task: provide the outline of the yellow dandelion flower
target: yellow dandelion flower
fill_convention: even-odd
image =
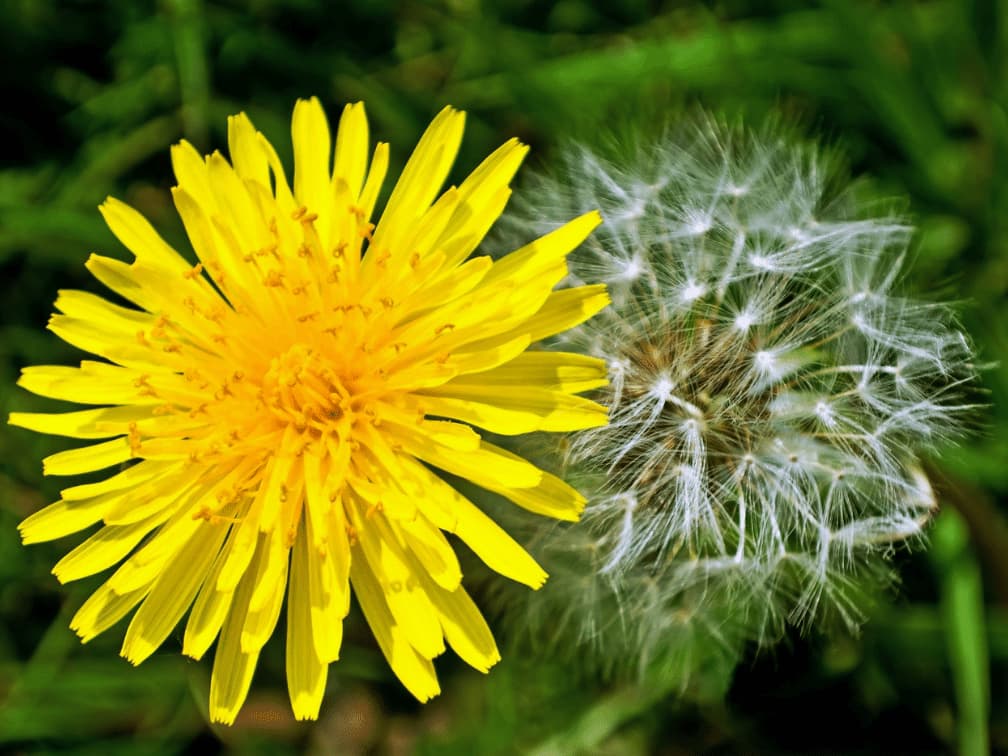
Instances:
[[[228,119],[229,162],[218,152],[203,159],[186,141],[173,147],[174,201],[199,262],[194,267],[168,245],[136,210],[110,197],[100,209],[111,230],[136,258],[129,264],[93,254],[86,265],[99,281],[140,309],[124,307],[83,291],[60,291],[49,328],[67,342],[106,359],[67,366],[28,366],[18,383],[36,394],[98,407],[61,414],[12,413],[10,423],[41,432],[101,441],[45,458],[45,474],[73,475],[116,467],[110,478],[64,489],[60,499],[20,523],[24,543],[51,540],[101,523],[98,529],[52,569],[63,583],[121,565],[78,611],[70,624],[86,643],[139,606],[128,625],[121,654],[136,665],[153,653],[187,612],[182,652],[198,660],[217,639],[210,695],[211,719],[232,723],[247,694],[260,650],[273,632],[286,594],[286,671],[293,712],[299,720],[317,717],[330,663],[338,659],[351,588],[391,667],[411,694],[424,701],[440,692],[432,661],[449,646],[473,668],[486,672],[500,657],[484,618],[460,584],[462,570],[445,533],[454,533],[495,571],[535,588],[547,575],[513,539],[430,468],[463,477],[536,513],[573,521],[585,500],[563,481],[481,438],[472,426],[503,434],[581,429],[606,423],[605,408],[575,394],[606,383],[602,361],[573,354],[525,350],[531,343],[584,321],[609,302],[602,285],[552,291],[567,272],[565,257],[601,220],[590,212],[498,261],[471,255],[502,211],[526,147],[513,138],[494,152],[461,184],[438,195],[459,147],[465,115],[448,107],[433,120],[407,163],[376,225],[370,221],[388,163],[388,146],[379,142],[368,166],[368,128],[362,103],[344,108],[333,147],[324,111],[315,98],[296,103],[292,124],[295,169],[292,189],[275,150],[243,113]]]

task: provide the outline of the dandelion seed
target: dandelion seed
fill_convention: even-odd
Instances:
[[[626,280],[632,281],[639,277],[643,270],[641,263],[637,258],[632,258],[623,264],[621,277]]]
[[[431,660],[450,645],[465,662],[485,673],[500,657],[486,622],[461,585],[461,569],[444,532],[454,533],[495,571],[537,589],[547,573],[503,530],[426,465],[466,478],[544,516],[574,520],[585,499],[560,479],[483,440],[472,425],[499,434],[572,430],[606,423],[605,407],[575,394],[606,383],[606,361],[562,352],[525,351],[529,344],[582,322],[608,304],[603,285],[551,291],[567,272],[565,257],[601,220],[591,211],[498,261],[470,256],[501,212],[527,147],[510,139],[460,184],[437,197],[462,139],[463,114],[446,107],[425,132],[376,223],[370,221],[388,163],[388,146],[378,143],[368,166],[368,128],[362,104],[345,107],[333,145],[323,110],[316,99],[296,103],[292,125],[295,167],[292,187],[274,150],[243,113],[228,120],[231,163],[217,152],[204,159],[185,141],[171,149],[177,184],[172,195],[200,263],[190,265],[132,208],[111,198],[100,209],[112,231],[136,257],[131,264],[95,255],[86,265],[99,280],[140,309],[125,308],[83,291],[61,291],[49,327],[66,341],[108,360],[25,368],[19,385],[39,395],[96,406],[63,414],[12,413],[10,423],[37,431],[103,441],[46,458],[46,474],[73,475],[120,466],[109,479],[65,489],[60,500],[20,523],[24,543],[51,540],[101,523],[99,529],[53,568],[64,583],[122,564],[74,616],[70,625],[87,642],[135,609],[121,654],[138,665],[160,646],[189,609],[182,652],[199,659],[217,639],[210,695],[211,719],[232,723],[247,694],[261,648],[272,634],[286,596],[288,688],[295,717],[310,720],[318,715],[329,666],[340,654],[343,620],[354,594],[392,670],[420,701],[440,692]]]
[[[706,286],[691,280],[686,283],[681,292],[680,299],[683,303],[690,303],[702,297],[706,292]]]
[[[747,310],[737,315],[734,320],[734,325],[736,329],[744,333],[748,331],[756,322],[756,316],[751,312]]]

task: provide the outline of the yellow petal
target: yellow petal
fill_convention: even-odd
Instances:
[[[355,200],[360,195],[365,177],[367,156],[369,147],[368,125],[363,102],[345,105],[338,125],[333,172],[333,182],[338,178],[345,180],[351,196]]]
[[[139,268],[135,265],[130,265],[118,260],[95,254],[91,254],[84,266],[101,282],[110,289],[135,304],[150,312],[158,311],[164,302],[164,296],[158,291],[144,285],[138,279],[137,275]]]
[[[483,442],[477,451],[459,452],[445,448],[424,439],[422,432],[409,431],[403,428],[398,430],[396,438],[407,452],[435,466],[492,490],[496,487],[530,488],[539,485],[544,473],[527,461]]]
[[[129,423],[152,417],[152,405],[133,406],[127,405],[63,413],[32,413],[14,412],[10,414],[8,422],[13,425],[42,433],[85,439],[107,438],[124,434],[128,432]]]
[[[296,720],[312,720],[317,719],[326,684],[328,665],[318,658],[313,640],[310,586],[309,546],[306,532],[303,527],[298,533],[292,552],[287,615],[286,670],[289,696]]]
[[[129,594],[121,595],[114,592],[107,585],[103,585],[83,603],[70,622],[70,628],[80,636],[82,642],[86,643],[119,621],[147,595],[151,586],[147,585]]]
[[[469,256],[483,240],[493,225],[502,214],[512,194],[511,188],[501,187],[480,206],[474,207],[471,202],[466,205],[466,212],[472,213],[459,228],[446,240],[440,243],[446,252],[446,265],[457,264]]]
[[[216,231],[207,214],[208,208],[202,207],[187,190],[181,187],[176,187],[171,190],[174,203],[189,240],[197,256],[212,274],[218,264],[224,272],[225,280],[221,281],[219,275],[213,277],[219,288],[236,304],[233,299],[242,288],[254,286],[250,268],[236,259],[227,245],[219,239]]]
[[[260,145],[266,155],[273,176],[274,194],[281,213],[289,214],[296,209],[295,201],[284,171],[283,165],[273,146],[262,134],[257,134]]]
[[[212,216],[216,227],[224,226],[232,234],[243,250],[257,250],[269,245],[273,240],[267,225],[267,221],[259,210],[245,183],[240,179],[232,167],[219,152],[215,152],[207,159],[207,171],[211,186],[221,211],[218,215]]]
[[[120,593],[127,593],[137,586],[154,580],[174,554],[190,540],[204,521],[192,514],[191,502],[194,497],[191,491],[184,491],[177,495],[168,494],[158,506],[152,508],[152,516],[163,517],[166,522],[145,541],[144,545],[134,553],[108,582],[108,586]],[[196,497],[202,492],[197,488]]]
[[[159,481],[146,484],[118,494],[112,499],[103,516],[104,521],[109,525],[127,525],[137,522],[166,509],[178,509],[178,503],[188,498],[192,490],[199,482],[198,471],[184,471],[163,482]]]
[[[411,475],[418,481],[417,490],[424,492],[423,512],[436,526],[445,531],[455,533],[487,566],[504,576],[536,589],[542,586],[547,575],[530,554],[487,515],[454,488],[424,466],[414,462],[409,466]]]
[[[341,496],[334,504],[329,513],[328,524],[328,542],[331,546],[330,551],[333,560],[334,580],[330,590],[331,594],[330,599],[340,617],[346,617],[350,608],[350,596],[349,573],[352,554],[347,536],[347,524]]]
[[[428,310],[432,313],[441,313],[448,304],[473,290],[492,268],[492,260],[487,256],[481,256],[467,261],[460,266],[450,268],[440,276],[434,276],[424,285],[411,294],[404,309],[410,312],[410,318],[415,317],[418,310]],[[401,337],[405,339],[412,338],[408,332],[402,332]]]
[[[495,336],[492,343],[500,342],[520,334],[526,335],[533,342],[567,330],[587,320],[608,305],[610,301],[604,284],[600,284],[553,291],[533,316]]]
[[[549,473],[542,472],[540,481],[537,485],[530,487],[503,486],[498,483],[484,486],[490,490],[500,494],[527,510],[562,520],[575,521],[579,518],[586,502],[584,497],[561,479]],[[484,448],[504,458],[523,461],[520,457],[484,441]]]
[[[380,142],[376,144],[367,178],[364,186],[360,193],[359,206],[362,211],[363,219],[371,218],[382,185],[387,172],[389,161],[389,147],[387,143]]]
[[[474,451],[480,447],[480,436],[473,429],[459,423],[426,419],[419,414],[419,402],[412,413],[387,403],[376,403],[375,412],[382,422],[393,428],[402,428],[405,432],[414,434],[418,431],[435,443],[457,451]]]
[[[418,219],[411,230],[412,234],[404,238],[402,244],[413,250],[422,258],[439,249],[436,245],[437,240],[441,237],[457,209],[459,199],[458,190],[452,186],[439,197],[435,203]]]
[[[607,421],[606,407],[585,398],[547,389],[534,388],[530,385],[516,386],[450,382],[444,385],[416,393],[429,413],[452,418],[504,435],[512,435],[537,431],[570,431],[605,425]]]
[[[79,319],[91,321],[118,331],[134,334],[138,328],[146,328],[154,323],[155,318],[147,313],[113,304],[104,298],[89,292],[74,290],[60,290],[54,305],[56,309],[68,316]]]
[[[120,654],[135,665],[139,664],[158,648],[172,631],[191,604],[211,565],[219,550],[227,531],[225,527],[204,522],[198,532],[190,538],[173,557],[167,568],[158,576],[144,602],[133,618],[127,630]]]
[[[406,638],[421,655],[427,658],[432,658],[444,652],[443,638],[434,608],[414,573],[394,531],[394,526],[388,523],[384,515],[379,512],[368,518],[354,506],[352,522],[356,530],[360,545],[372,573],[380,585],[389,609]]]
[[[23,544],[29,544],[56,539],[91,526],[101,520],[110,503],[115,501],[119,494],[113,493],[84,500],[58,501],[32,514],[18,525]]]
[[[429,659],[421,655],[410,643],[403,629],[395,621],[385,601],[383,588],[375,577],[362,554],[357,553],[351,561],[351,579],[354,591],[366,619],[390,667],[410,693],[423,703],[438,694],[440,690],[433,665]]]
[[[182,653],[195,659],[201,658],[217,636],[231,606],[234,594],[234,590],[220,591],[216,587],[220,572],[228,557],[228,553],[233,543],[234,528],[221,551],[217,554],[198,595],[188,620],[184,635]]]
[[[285,543],[286,535],[278,530],[261,536],[265,541],[265,553],[259,561],[256,574],[250,577],[254,586],[245,623],[242,630],[241,647],[244,652],[258,652],[273,633],[283,604],[288,575],[289,549]]]
[[[459,586],[462,578],[461,568],[454,550],[439,530],[423,515],[418,515],[415,519],[399,521],[397,524],[408,548],[415,557],[415,562],[423,567],[420,571],[430,575],[438,586],[444,590],[453,591]],[[433,594],[428,590],[428,597],[434,598]]]
[[[401,174],[393,190],[381,219],[374,233],[371,249],[389,250],[393,256],[406,260],[411,252],[402,250],[399,244],[404,234],[421,215],[427,211],[447,176],[460,145],[464,126],[465,114],[446,107],[434,119],[421,138]],[[366,257],[365,266],[371,262]]]
[[[168,272],[183,272],[192,266],[160,237],[144,216],[128,205],[112,197],[108,197],[99,209],[110,229],[116,236],[139,260],[157,267],[163,268]]]
[[[239,583],[222,629],[214,660],[211,681],[209,706],[211,721],[229,724],[233,722],[247,695],[258,658],[259,651],[246,652],[241,648],[241,637],[247,616],[248,604],[255,585],[254,580],[258,563],[253,563],[252,568]],[[261,557],[258,549],[254,560]]]
[[[144,460],[104,480],[95,483],[83,484],[63,489],[60,494],[64,500],[71,501],[84,500],[114,492],[119,492],[170,476],[184,469],[181,464],[174,462]]]
[[[120,526],[114,525],[103,527],[61,559],[53,568],[52,573],[63,583],[89,576],[108,568],[123,559],[148,533],[167,519],[170,513],[159,513],[133,524]]]
[[[528,147],[512,138],[492,153],[468,176],[458,189],[459,201],[457,211],[436,246],[447,246],[454,240],[462,241],[462,244],[452,244],[452,253],[446,260],[446,267],[455,265],[465,259],[480,243],[491,226],[499,217],[510,195],[508,186],[528,152]]]
[[[604,386],[607,382],[607,366],[604,360],[586,355],[564,352],[538,351],[525,351],[505,363],[477,374],[459,375],[443,388],[446,392],[450,387],[464,385],[529,386],[567,393],[577,393]]]
[[[269,164],[265,154],[262,149],[254,126],[246,114],[243,112],[227,118],[229,152],[235,169],[243,179],[255,181],[264,186],[269,187]]]
[[[304,454],[307,519],[306,546],[308,553],[309,594],[312,635],[315,652],[320,661],[327,663],[338,660],[342,642],[342,621],[348,607],[349,548],[346,536],[341,501],[337,509],[322,489],[322,462],[316,455]],[[334,517],[338,522],[331,522]]]
[[[292,139],[295,165],[294,178],[294,193],[297,200],[311,212],[319,214],[317,222],[322,237],[327,238],[332,155],[329,129],[327,119],[318,99],[314,97],[308,100],[298,100],[294,109],[292,121]]]
[[[164,400],[152,395],[142,395],[141,372],[97,362],[83,361],[80,368],[64,366],[30,366],[23,369],[18,385],[40,396],[87,404],[163,404]]]
[[[601,215],[596,211],[591,211],[568,222],[559,228],[545,235],[525,246],[505,256],[496,262],[493,269],[486,279],[486,283],[501,281],[514,277],[524,280],[536,277],[541,269],[546,268],[562,259],[574,249],[602,222]]]
[[[477,373],[494,368],[513,359],[524,351],[531,342],[527,335],[521,334],[510,338],[471,342],[463,348],[450,353],[447,363],[456,369],[459,377],[471,373]]]
[[[257,514],[259,529],[264,532],[274,530],[281,512],[282,499],[286,499],[288,495],[285,491],[290,487],[292,470],[296,459],[291,451],[296,445],[298,433],[292,424],[286,428],[280,440],[278,449],[268,464],[261,480],[259,491],[256,495],[257,503],[253,505],[253,509]]]
[[[194,198],[197,203],[205,208],[208,213],[212,214],[218,211],[216,198],[212,190],[208,175],[205,161],[193,146],[187,140],[183,140],[171,147],[170,153],[173,170],[175,174],[178,186]]]
[[[260,532],[260,516],[265,502],[267,487],[263,481],[271,479],[277,458],[271,456],[260,479],[260,485],[250,505],[233,532],[227,548],[228,556],[217,579],[217,591],[231,591],[236,587],[239,581],[249,568]],[[275,487],[268,490],[279,491],[279,482]]]
[[[361,502],[365,512],[374,513],[380,509],[388,518],[398,521],[411,519],[417,515],[418,499],[414,496],[410,496],[404,491],[400,477],[401,466],[398,459],[390,453],[392,465],[378,464],[359,455],[355,463],[357,473],[348,479],[349,489],[344,490],[344,501],[351,502],[355,500]],[[356,528],[356,521],[353,516],[351,506],[358,506],[347,504],[352,527]],[[382,480],[384,484],[378,485],[374,480]]]
[[[433,602],[438,611],[446,640],[458,656],[475,669],[485,673],[500,660],[500,655],[492,634],[482,615],[462,586],[450,591],[431,586],[429,591]]]

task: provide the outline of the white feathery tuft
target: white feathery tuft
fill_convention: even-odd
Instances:
[[[513,226],[544,233],[543,217],[567,217],[599,207],[605,224],[569,258],[571,284],[606,282],[613,305],[550,346],[601,356],[610,367],[610,384],[593,398],[610,406],[610,424],[571,435],[563,458],[567,477],[590,498],[582,522],[534,538],[546,567],[555,573],[540,595],[529,598],[530,621],[556,624],[562,616],[580,636],[605,638],[602,626],[634,638],[641,664],[662,645],[660,628],[674,617],[716,628],[736,627],[730,637],[769,641],[787,621],[804,625],[829,612],[855,627],[859,621],[859,581],[865,574],[883,574],[894,544],[918,536],[935,504],[917,454],[961,432],[974,374],[971,349],[948,307],[905,299],[897,290],[912,229],[894,216],[869,217],[846,195],[831,192],[838,173],[822,152],[769,128],[757,133],[705,117],[614,162],[582,146],[567,150],[560,174],[539,177],[510,213]]]

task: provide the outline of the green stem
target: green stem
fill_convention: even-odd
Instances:
[[[932,557],[938,574],[947,645],[957,706],[958,753],[964,756],[983,756],[989,752],[989,668],[982,585],[980,568],[970,546],[968,529],[962,516],[955,509],[945,509],[936,520],[933,532]]]

